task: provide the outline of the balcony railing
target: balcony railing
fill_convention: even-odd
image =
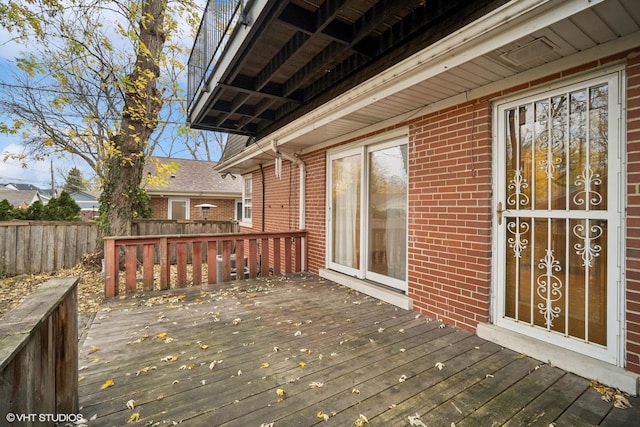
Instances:
[[[295,232],[226,234],[208,235],[180,235],[117,237],[105,237],[105,296],[112,297],[118,295],[121,289],[128,293],[136,292],[140,283],[142,290],[161,290],[221,282],[233,280],[286,273],[301,272],[306,264],[305,242],[307,231],[293,231]],[[120,271],[123,264],[124,270]]]
[[[215,68],[215,62],[222,54],[237,24],[241,19],[243,11],[243,0],[208,0],[203,16],[188,62],[188,82],[187,105],[190,110],[197,93],[201,91]]]

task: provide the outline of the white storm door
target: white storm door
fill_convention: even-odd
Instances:
[[[620,246],[621,201],[620,178],[621,163],[619,121],[621,113],[619,103],[620,75],[615,73],[526,98],[517,99],[498,106],[496,110],[497,153],[496,182],[496,274],[494,288],[496,293],[495,316],[497,325],[612,363],[620,363],[621,358],[619,313],[622,309],[618,294],[621,283],[621,274],[617,257]]]

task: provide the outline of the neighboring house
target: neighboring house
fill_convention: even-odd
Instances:
[[[76,202],[81,209],[80,215],[83,220],[93,220],[97,218],[99,214],[99,203],[97,197],[87,192],[83,191],[79,191],[72,193],[70,193],[70,197]]]
[[[539,359],[637,394],[640,363],[640,2],[634,0],[479,0],[475,1],[265,0],[255,2],[236,19],[235,30],[219,52],[210,51],[204,33],[212,30],[204,20],[189,63],[189,121],[192,127],[236,134],[227,145],[216,170],[243,175],[244,231],[307,229],[308,270],[381,299],[442,320]],[[205,14],[213,13],[228,2],[210,2]]]
[[[176,163],[178,167],[176,171],[160,179],[162,185],[154,185],[148,181],[144,184],[151,200],[152,218],[167,219],[201,219],[227,221],[237,219],[241,208],[242,178],[231,174],[222,174],[214,170],[215,162],[155,157],[147,162],[143,173],[144,177],[157,175],[156,164],[165,164]]]
[[[45,202],[42,198],[37,190],[21,190],[5,188],[0,188],[0,200],[8,200],[11,205],[17,208],[25,209],[36,201],[40,201],[45,204]]]

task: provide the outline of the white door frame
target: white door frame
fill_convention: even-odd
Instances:
[[[625,147],[625,132],[621,107],[624,103],[625,74],[622,67],[611,67],[591,74],[553,84],[529,93],[514,95],[495,102],[493,109],[493,180],[494,184],[493,217],[494,241],[492,279],[492,321],[495,325],[620,366],[624,366],[624,297],[625,291],[623,271],[624,263],[624,234],[622,230],[626,182],[624,171]],[[609,103],[608,107],[609,121],[608,185],[609,207],[607,218],[608,234],[607,268],[608,272],[607,304],[607,345],[603,346],[587,343],[579,339],[555,332],[550,332],[513,319],[506,318],[504,292],[506,245],[506,220],[498,224],[499,217],[508,217],[511,213],[507,210],[497,214],[499,203],[506,207],[505,174],[505,157],[504,142],[505,110],[530,101],[557,93],[568,92],[604,82],[609,84]]]

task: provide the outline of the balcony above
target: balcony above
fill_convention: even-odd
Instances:
[[[382,1],[360,0],[276,0],[235,1],[213,0],[208,4],[189,62],[189,121],[192,127],[261,138],[370,78],[390,66],[408,57],[433,42],[444,37],[503,4],[507,0],[480,0],[471,2],[464,0],[392,0]]]

